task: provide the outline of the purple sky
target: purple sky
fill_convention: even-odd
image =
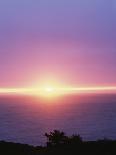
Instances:
[[[59,81],[65,82],[65,83],[77,86],[86,85],[116,85],[116,0],[44,0],[0,0],[0,87],[18,87],[27,86],[33,83],[39,82],[42,79],[53,78]]]

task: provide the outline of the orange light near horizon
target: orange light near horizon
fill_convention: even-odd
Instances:
[[[107,86],[91,87],[59,87],[56,85],[57,86],[53,85],[55,86],[49,86],[38,88],[0,88],[0,94],[24,94],[29,95],[44,96],[52,96],[50,97],[54,96],[53,97],[58,95],[69,94],[78,93],[76,94],[81,93],[90,93],[99,92],[97,93],[102,92],[110,92],[108,91],[113,92],[111,91],[116,92],[116,86],[112,87],[113,86]]]

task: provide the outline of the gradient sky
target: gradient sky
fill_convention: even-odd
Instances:
[[[116,85],[116,0],[0,0],[0,87],[17,87],[28,86],[34,83],[38,83],[43,79],[55,79],[69,85],[82,86],[86,86],[93,85],[91,86],[102,85]]]

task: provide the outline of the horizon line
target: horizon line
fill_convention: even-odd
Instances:
[[[99,86],[95,87],[65,87],[53,88],[53,91],[50,93],[59,93],[57,94],[64,93],[87,93],[92,92],[90,93],[95,92],[102,92],[106,91],[104,92],[111,91],[116,91],[116,86]],[[15,88],[0,88],[0,94],[31,94],[35,95],[33,94],[38,94],[38,95],[42,93],[46,93],[49,92],[45,89],[47,88],[33,88],[35,87],[29,88],[17,88],[13,87]]]

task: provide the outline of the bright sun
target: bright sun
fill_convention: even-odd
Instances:
[[[46,87],[45,90],[47,92],[54,92],[55,89],[52,87]]]
[[[44,87],[43,88],[41,92],[41,96],[42,94],[43,96],[48,98],[52,98],[56,97],[57,94],[58,96],[57,92],[58,94],[57,89],[55,86],[46,86]]]
[[[35,90],[34,93],[41,96],[48,97],[52,98],[53,96],[53,98],[58,96],[64,93],[64,89],[62,89],[66,87],[64,85],[59,83],[53,80],[51,81],[46,80],[48,81],[42,82],[44,81],[40,82],[45,84],[39,84],[37,85]]]

